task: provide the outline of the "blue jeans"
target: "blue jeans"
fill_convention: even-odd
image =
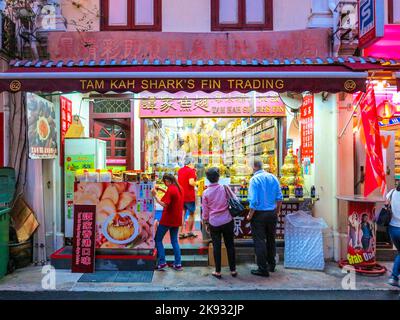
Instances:
[[[165,250],[163,244],[163,238],[169,229],[170,234],[171,242],[173,249],[175,260],[174,265],[181,265],[181,253],[179,245],[178,238],[179,227],[170,227],[162,225],[159,225],[155,236],[155,243],[157,251],[158,264],[161,265],[166,263]]]
[[[398,252],[395,259],[392,272],[392,277],[397,280],[399,279],[400,269],[400,227],[389,226],[389,233],[392,241]]]

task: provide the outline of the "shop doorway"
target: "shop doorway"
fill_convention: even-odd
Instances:
[[[107,159],[106,163],[107,167],[116,171],[132,170],[134,167],[134,128],[133,105],[132,100],[128,97],[117,95],[106,95],[94,98],[91,102],[90,107],[90,137],[97,138],[106,141],[107,145],[106,155]]]
[[[130,161],[130,149],[131,151],[130,142],[130,123],[129,119],[105,119],[103,120],[94,120],[93,125],[94,138],[97,138],[106,141],[106,147],[107,167],[116,168],[122,170],[126,170]]]

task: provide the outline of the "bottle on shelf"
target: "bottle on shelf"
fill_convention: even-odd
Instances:
[[[310,192],[310,197],[314,199],[315,197],[316,199],[316,191],[315,186],[312,186]]]

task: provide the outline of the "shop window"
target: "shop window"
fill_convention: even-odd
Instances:
[[[273,30],[273,0],[211,0],[211,11],[212,31],[231,30]]]
[[[106,141],[106,146],[107,148],[106,153],[107,157],[127,157],[127,141],[126,137],[128,136],[124,128],[117,124],[105,124],[97,121],[97,123],[99,130],[97,136],[95,133],[95,137],[99,138]]]
[[[400,24],[400,1],[388,0],[388,23],[391,24]]]
[[[93,112],[96,113],[130,113],[131,111],[131,104],[130,100],[117,100],[111,99],[113,100],[96,100],[94,101]]]
[[[161,0],[101,0],[101,22],[102,30],[110,30],[115,31],[132,30],[155,31],[161,31]]]

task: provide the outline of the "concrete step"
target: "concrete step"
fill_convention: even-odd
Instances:
[[[188,267],[199,267],[208,266],[208,255],[182,255],[182,265]],[[172,255],[167,255],[166,257],[167,263],[173,263],[174,261],[174,256]]]
[[[397,250],[395,250],[391,248],[378,248],[376,252],[376,260],[379,261],[389,261],[393,262],[397,254]]]

